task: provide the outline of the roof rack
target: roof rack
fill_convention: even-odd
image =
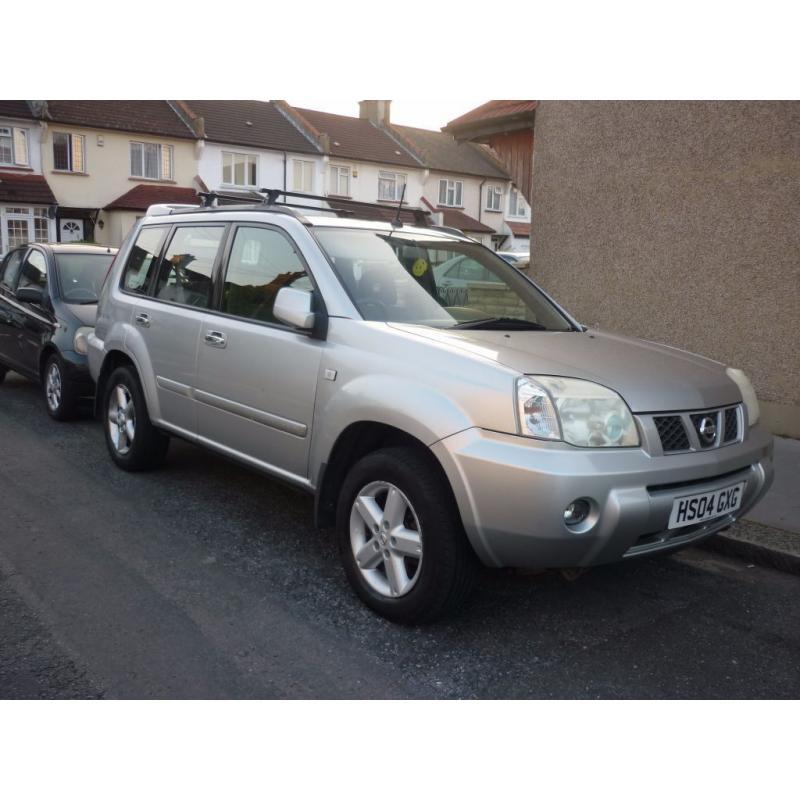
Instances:
[[[234,210],[234,206],[244,209],[255,210],[268,210],[293,215],[302,222],[309,224],[299,209],[321,213],[334,214],[339,217],[352,218],[357,217],[359,210],[363,211],[380,209],[383,214],[392,214],[391,224],[397,227],[402,227],[399,217],[401,211],[409,213],[413,216],[415,224],[421,227],[436,228],[427,210],[415,207],[387,205],[343,198],[329,198],[325,196],[290,191],[279,189],[262,188],[250,191],[249,197],[214,191],[197,192],[202,205],[198,206],[160,204],[159,206],[151,206],[154,215],[165,215],[175,213],[190,213],[212,210],[221,211]],[[320,206],[295,201],[295,198],[302,200],[317,201],[325,204]]]

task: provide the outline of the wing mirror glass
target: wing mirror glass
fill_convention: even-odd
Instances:
[[[19,301],[28,303],[41,305],[43,303],[44,295],[43,288],[36,286],[18,287],[14,295]]]
[[[308,330],[314,327],[315,315],[312,309],[313,296],[310,292],[288,287],[282,287],[276,297],[273,309],[274,316],[279,320],[296,328]]]

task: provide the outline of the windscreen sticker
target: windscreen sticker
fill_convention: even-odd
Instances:
[[[412,273],[415,277],[419,278],[423,276],[428,269],[428,262],[422,258],[418,258],[412,266]]]

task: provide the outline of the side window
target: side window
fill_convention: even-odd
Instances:
[[[163,226],[157,227],[145,227],[139,233],[128,258],[124,271],[122,282],[122,288],[127,291],[139,294],[146,294],[150,283],[150,279],[155,269],[156,262],[167,228]]]
[[[46,259],[42,252],[34,249],[29,252],[29,254],[22,267],[19,280],[18,288],[29,287],[39,287],[43,289],[46,285],[47,279]]]
[[[160,267],[155,295],[159,299],[200,308],[209,308],[212,289],[212,272],[224,231],[224,226],[183,226],[176,229],[170,242]]]
[[[273,315],[273,307],[278,290],[286,286],[311,291],[312,285],[301,260],[289,239],[274,229],[239,227],[236,232],[228,263],[224,284],[221,311],[240,317],[267,322],[278,322]]]
[[[0,282],[8,288],[12,290],[16,288],[16,283],[25,250],[23,249],[13,251],[6,257],[4,267],[0,272]]]

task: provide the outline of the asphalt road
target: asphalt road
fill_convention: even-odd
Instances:
[[[339,566],[332,537],[311,528],[311,499],[190,445],[175,440],[163,470],[134,476],[116,469],[108,458],[99,425],[89,419],[62,425],[47,418],[35,386],[11,374],[0,388],[0,697],[211,698],[651,698],[799,697],[800,689],[800,578],[695,549],[673,556],[595,569],[571,584],[555,574],[532,576],[487,571],[473,600],[458,617],[425,628],[400,628],[372,615],[352,595]]]

